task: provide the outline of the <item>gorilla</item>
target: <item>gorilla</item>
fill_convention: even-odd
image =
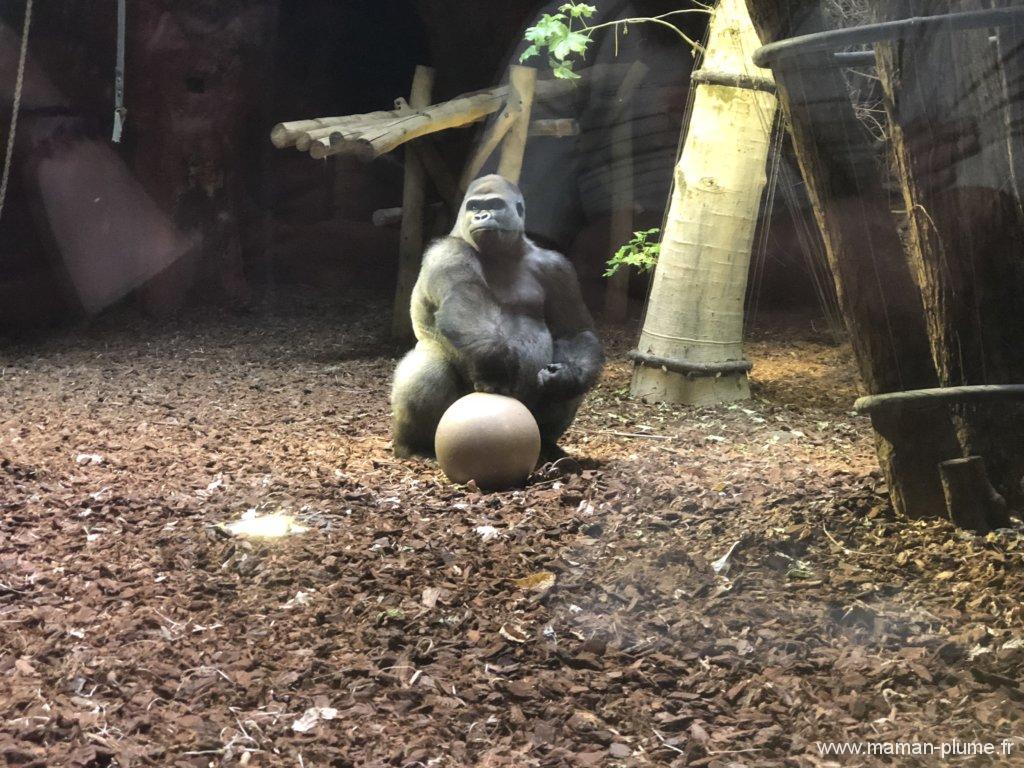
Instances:
[[[603,351],[570,261],[557,252],[542,249],[524,235],[525,211],[523,196],[517,186],[497,174],[476,179],[468,189],[452,232],[427,247],[411,301],[411,319],[418,344],[398,363],[392,389],[393,443],[396,456],[433,455],[435,430],[442,415],[455,400],[476,390],[516,397],[530,409],[539,424],[545,458],[564,455],[555,443],[573,421],[584,394],[596,383],[604,361]]]

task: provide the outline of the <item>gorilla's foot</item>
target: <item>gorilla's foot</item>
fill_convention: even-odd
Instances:
[[[568,456],[570,455],[555,443],[542,443],[539,461],[541,465],[557,461]]]
[[[435,452],[431,449],[413,446],[403,443],[393,443],[393,452],[396,457],[402,459],[415,458],[436,459]]]

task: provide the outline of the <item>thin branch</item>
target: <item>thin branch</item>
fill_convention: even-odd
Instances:
[[[688,9],[682,9],[651,17],[634,17],[601,23],[593,26],[585,26],[580,31],[589,35],[594,31],[604,28],[615,27],[622,25],[642,23],[653,23],[670,29],[680,37],[694,50],[700,53],[704,52],[703,46],[691,38],[676,26],[665,21],[665,18],[676,15],[692,13],[708,14],[712,11],[704,6],[700,8]]]

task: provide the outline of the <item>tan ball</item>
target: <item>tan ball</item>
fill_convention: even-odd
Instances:
[[[483,490],[498,490],[522,485],[536,465],[541,446],[540,434],[536,421],[525,405],[515,399],[494,394],[472,393],[454,402],[441,417],[435,436],[435,452],[440,466],[450,480],[457,483],[465,483],[472,479]]]

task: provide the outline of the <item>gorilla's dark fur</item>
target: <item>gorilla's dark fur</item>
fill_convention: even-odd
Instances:
[[[591,318],[583,302],[575,272],[562,254],[540,248],[524,235],[525,212],[523,198],[517,186],[498,175],[480,177],[470,185],[451,234],[432,243],[426,251],[411,301],[411,316],[418,343],[397,366],[392,393],[394,451],[398,456],[433,455],[434,434],[441,415],[455,400],[475,390],[509,395],[527,404],[537,420],[548,456],[557,452],[556,441],[570,425],[585,392],[595,384],[603,363],[603,352]]]

